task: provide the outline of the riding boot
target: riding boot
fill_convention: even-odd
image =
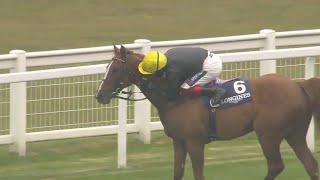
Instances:
[[[216,140],[218,138],[216,132],[216,108],[220,106],[221,100],[226,91],[225,89],[219,88],[202,88],[201,93],[202,94],[211,97],[210,101],[210,105],[212,108],[213,109],[209,110],[209,122],[208,133],[208,137],[210,141]]]
[[[211,96],[212,97],[210,101],[210,105],[213,107],[219,107],[220,105],[221,100],[226,91],[225,89],[219,88],[202,88],[201,94],[208,96]]]

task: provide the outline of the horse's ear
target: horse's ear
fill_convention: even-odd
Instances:
[[[113,43],[114,48],[114,52],[117,53],[119,53],[119,50],[115,44]]]
[[[125,56],[127,52],[127,49],[122,45],[121,44],[120,51],[121,55]]]

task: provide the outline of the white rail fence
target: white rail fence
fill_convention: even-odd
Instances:
[[[150,102],[147,101],[135,102],[134,107],[134,124],[127,124],[127,103],[119,99],[118,108],[118,125],[101,126],[97,127],[83,128],[35,132],[26,132],[27,116],[26,82],[30,81],[41,80],[88,75],[100,74],[105,72],[105,65],[96,65],[44,70],[26,72],[27,67],[64,64],[73,64],[77,63],[105,61],[111,59],[113,52],[113,46],[105,46],[107,47],[88,48],[65,50],[37,52],[33,52],[27,53],[20,50],[11,51],[9,55],[0,55],[0,69],[9,69],[12,73],[0,75],[0,84],[5,84],[10,83],[10,127],[9,134],[0,135],[0,144],[10,144],[10,150],[16,152],[20,155],[26,155],[26,142],[87,136],[93,136],[111,134],[118,134],[119,140],[119,167],[126,166],[126,133],[131,132],[138,132],[141,140],[146,143],[150,143],[150,132],[153,130],[160,130],[163,128],[160,122],[150,122],[151,113]],[[219,54],[223,62],[243,62],[260,61],[260,75],[268,73],[276,72],[276,59],[296,58],[301,57],[305,58],[305,74],[304,78],[309,78],[314,76],[314,71],[315,57],[320,56],[320,46],[274,50],[276,47],[320,45],[320,30],[315,30],[284,32],[277,33],[272,30],[262,30],[260,34],[215,38],[190,40],[155,42],[151,42],[148,40],[136,40],[134,44],[127,44],[126,47],[145,53],[152,49],[164,51],[172,47],[181,46],[198,46],[217,51],[238,51],[254,49],[262,51],[223,53]],[[312,122],[308,135],[308,143],[310,148],[314,149],[313,123]]]

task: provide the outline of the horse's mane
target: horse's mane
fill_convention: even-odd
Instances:
[[[136,56],[142,59],[144,58],[144,55],[139,53],[136,53],[130,50],[127,50],[126,54]]]

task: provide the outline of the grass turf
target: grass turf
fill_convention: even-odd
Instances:
[[[60,49],[99,46],[124,43],[130,43],[139,38],[146,38],[153,41],[213,37],[256,33],[263,28],[269,28],[279,31],[298,30],[319,28],[319,22],[314,19],[320,15],[319,7],[320,0],[307,0],[301,1],[283,0],[279,1],[275,0],[230,0],[226,1],[210,0],[197,1],[193,0],[137,0],[133,1],[127,0],[122,1],[112,0],[70,0],[66,1],[60,0],[30,0],[26,1],[14,0],[1,0],[0,11],[0,20],[1,24],[0,33],[0,53],[5,53],[13,49],[23,49],[29,51]]]
[[[83,179],[98,180],[102,179],[115,180],[130,179],[134,180],[149,179],[159,180],[168,179],[172,179],[173,173],[173,153],[171,140],[160,131],[152,133],[152,144],[148,145],[140,143],[136,138],[137,134],[130,134],[128,140],[128,167],[124,169],[117,169],[117,140],[116,136],[107,136],[72,139],[55,141],[37,142],[28,144],[28,156],[24,158],[20,158],[13,155],[7,154],[7,146],[0,146],[0,178],[8,180],[60,180]],[[231,180],[236,178],[240,180],[263,179],[266,172],[266,164],[258,143],[254,135],[250,135],[230,141],[213,142],[206,147],[205,174],[207,179],[216,179]],[[279,180],[284,180],[289,179],[296,180],[309,179],[303,167],[294,155],[292,151],[285,142],[281,149],[286,168],[279,178]],[[193,179],[190,160],[187,158],[185,177],[186,180]],[[320,155],[317,151],[314,155],[319,159]],[[317,141],[317,146],[319,147],[320,141]]]

